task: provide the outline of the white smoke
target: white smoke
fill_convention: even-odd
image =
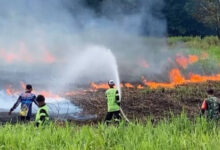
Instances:
[[[65,82],[65,74],[71,71],[66,69],[80,70],[82,68],[80,61],[76,62],[81,54],[88,49],[88,45],[95,45],[105,47],[104,49],[110,49],[116,57],[119,65],[119,72],[122,80],[130,80],[139,78],[143,74],[159,73],[164,70],[164,66],[167,62],[167,57],[172,54],[167,53],[166,40],[163,38],[166,33],[166,22],[161,11],[163,7],[163,1],[159,0],[146,0],[142,1],[138,0],[133,1],[127,0],[105,0],[100,3],[98,11],[88,7],[84,0],[40,0],[36,1],[22,0],[15,0],[11,1],[5,0],[0,0],[0,31],[1,35],[0,40],[0,56],[1,72],[7,74],[1,77],[1,80],[13,82],[22,81],[36,85],[39,84],[45,84],[50,88],[56,85],[56,81]],[[111,70],[104,66],[105,62],[99,61],[104,64],[97,67],[89,66],[82,71],[83,80],[69,78],[70,82],[76,82],[80,83],[86,79],[89,83],[91,80],[100,81],[105,81],[111,78]],[[147,69],[139,67],[137,63],[140,59],[148,60],[150,67]],[[102,59],[103,56],[96,56],[90,61]],[[80,57],[80,59],[87,59],[87,57]],[[160,37],[159,39],[153,38],[155,36]],[[93,67],[93,72],[91,72],[91,67]]]
[[[61,97],[59,98],[54,99],[54,98],[47,97],[46,100],[46,102],[49,108],[50,114],[51,116],[55,116],[59,117],[60,116],[64,117],[64,116],[68,117],[70,115],[75,114],[80,112],[81,110],[80,108],[74,105],[67,99]],[[15,94],[13,95],[7,95],[5,91],[1,90],[0,93],[0,112],[4,111],[7,112],[9,111],[12,106],[13,106],[16,101],[18,97],[19,96]],[[37,107],[34,103],[33,105],[33,113],[36,113],[38,108]],[[15,112],[19,112],[20,108],[20,106],[18,106],[15,110]]]

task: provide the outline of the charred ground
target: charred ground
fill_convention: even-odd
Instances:
[[[199,115],[200,107],[202,100],[207,96],[206,92],[208,88],[213,88],[215,91],[215,95],[220,98],[220,82],[210,82],[203,83],[197,84],[189,84],[178,86],[172,89],[167,89],[163,88],[153,89],[146,88],[142,89],[126,88],[122,88],[122,101],[121,106],[128,118],[132,120],[135,119],[142,120],[150,116],[156,119],[160,119],[168,117],[172,114],[177,115],[184,111],[187,115],[191,118],[195,117]],[[92,121],[99,121],[103,120],[106,114],[106,109],[105,90],[100,90],[92,92],[87,92],[82,95],[77,95],[72,98],[74,103],[84,109],[84,114],[96,114],[97,118]]]

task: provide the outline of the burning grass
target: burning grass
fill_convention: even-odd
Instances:
[[[126,115],[131,119],[141,119],[141,120],[147,116],[154,116],[155,119],[160,119],[165,118],[169,116],[171,112],[177,115],[184,111],[191,119],[199,115],[200,107],[202,101],[206,96],[206,90],[211,87],[216,91],[216,96],[220,98],[220,82],[212,81],[200,83],[194,83],[179,85],[174,88],[161,88],[153,89],[146,87],[142,89],[132,88],[122,88],[122,101],[121,105]],[[74,103],[78,105],[83,108],[86,113],[90,114],[94,114],[98,115],[97,121],[100,121],[104,119],[106,112],[106,102],[104,92],[105,92],[104,88],[96,91],[88,91],[81,95],[76,95],[72,97]]]

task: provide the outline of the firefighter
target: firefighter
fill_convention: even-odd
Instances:
[[[26,86],[25,92],[21,94],[18,98],[16,102],[10,110],[9,113],[10,116],[12,114],[12,110],[13,112],[19,105],[21,102],[21,107],[19,113],[20,120],[23,122],[26,121],[30,121],[32,114],[32,105],[33,101],[37,106],[39,104],[36,101],[36,97],[33,93],[32,95],[32,85],[28,84]]]
[[[203,101],[201,108],[201,115],[205,116],[204,115],[209,119],[218,120],[219,120],[220,108],[220,102],[218,98],[214,96],[214,90],[212,89],[210,89],[206,92],[208,93],[208,97]]]
[[[114,88],[115,84],[113,80],[110,80],[108,83],[108,84],[110,88],[106,91],[105,96],[106,94],[107,104],[107,111],[108,111],[105,119],[105,123],[108,125],[111,121],[113,117],[114,118],[116,123],[118,124],[121,118],[120,109],[120,99],[118,90]]]
[[[49,109],[45,102],[45,97],[42,95],[38,95],[36,99],[36,100],[38,103],[39,108],[36,114],[35,123],[37,127],[40,126],[44,125],[49,123]]]

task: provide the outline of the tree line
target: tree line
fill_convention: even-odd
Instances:
[[[164,4],[161,10],[158,10],[157,5],[153,6],[152,11],[160,11],[164,16],[167,22],[167,32],[168,36],[196,36],[217,35],[220,39],[220,0],[164,0]],[[101,4],[105,1],[111,1],[122,4],[126,5],[129,11],[131,11],[135,10],[142,0],[85,0],[86,5],[87,5],[93,9],[98,13],[100,13],[100,8]]]

